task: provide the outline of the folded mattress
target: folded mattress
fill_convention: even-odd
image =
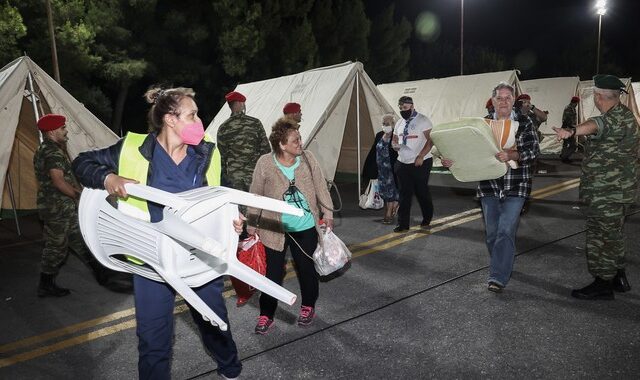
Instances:
[[[453,165],[449,169],[457,181],[466,182],[495,179],[504,175],[507,170],[507,164],[499,161],[495,156],[502,149],[515,149],[515,134],[518,125],[516,121],[494,121],[481,118],[463,118],[455,121],[434,126],[430,135],[440,157],[453,161]],[[510,162],[511,167],[517,167],[516,162]]]

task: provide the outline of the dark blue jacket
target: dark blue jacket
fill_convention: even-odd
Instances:
[[[119,159],[124,139],[121,139],[112,146],[98,150],[83,152],[78,155],[74,160],[72,164],[72,168],[77,178],[83,186],[91,188],[104,189],[104,182],[107,175],[113,173],[118,174]],[[212,157],[215,144],[210,142],[201,141],[197,146],[193,146],[195,152],[203,157],[203,165],[198,168],[198,172],[204,180],[203,186],[207,184],[204,174],[208,168]],[[147,183],[151,183],[151,178],[153,158],[153,152],[157,141],[155,133],[150,133],[145,139],[139,150],[142,156],[149,161],[149,167]]]

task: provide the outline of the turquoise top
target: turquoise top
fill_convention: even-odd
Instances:
[[[304,214],[300,217],[284,213],[282,215],[282,223],[285,232],[297,232],[306,230],[315,226],[313,215],[311,214],[309,205],[304,195],[296,188],[295,194],[286,194],[283,200],[295,207],[300,208],[304,210]],[[295,177],[295,170],[300,164],[300,157],[296,157],[294,164],[289,167],[284,166],[279,162],[274,153],[273,157],[277,167],[278,167],[289,181],[294,181]]]

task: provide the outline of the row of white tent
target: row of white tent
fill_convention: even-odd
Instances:
[[[581,121],[598,112],[593,105],[593,81],[579,81],[578,77],[540,79],[520,82],[516,70],[443,78],[375,85],[364,70],[362,63],[347,63],[315,69],[296,74],[240,85],[235,88],[247,97],[247,114],[260,119],[268,136],[271,126],[282,114],[282,106],[289,101],[302,104],[303,118],[301,132],[304,146],[317,157],[327,178],[334,179],[336,172],[357,174],[359,180],[364,159],[381,127],[382,115],[397,112],[397,100],[404,95],[412,96],[417,110],[427,115],[435,125],[462,117],[482,116],[486,113],[485,104],[493,87],[502,81],[513,84],[518,94],[529,93],[536,107],[549,111],[549,119],[541,128],[544,138],[542,144],[544,153],[559,152],[560,146],[552,137],[551,126],[560,126],[563,109],[575,94],[581,97],[579,113]],[[51,112],[66,115],[69,133],[68,152],[72,159],[81,151],[103,147],[114,143],[118,137],[29,58],[20,57],[4,67],[0,72],[0,152],[0,195],[3,209],[35,209],[36,185],[32,159],[40,138],[34,123],[39,116]],[[206,130],[214,139],[219,126],[231,113],[224,103]],[[640,88],[626,79],[630,96],[624,97],[622,101],[637,112],[635,93],[640,93]]]

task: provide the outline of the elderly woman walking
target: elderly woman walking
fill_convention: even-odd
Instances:
[[[296,269],[302,297],[300,313],[297,322],[299,326],[306,326],[312,323],[315,313],[315,304],[319,294],[319,283],[312,256],[317,246],[321,234],[320,223],[321,215],[328,230],[333,228],[332,202],[320,166],[311,152],[302,150],[302,142],[297,123],[290,118],[282,118],[273,125],[269,139],[273,152],[261,156],[255,167],[250,192],[256,194],[283,200],[305,211],[302,217],[248,208],[248,233],[252,235],[257,233],[265,246],[266,250],[267,266],[266,277],[278,284],[282,284],[284,275],[286,249],[289,247]],[[274,322],[274,317],[277,307],[277,300],[263,292],[260,297],[260,314],[254,332],[258,334],[266,334]]]

